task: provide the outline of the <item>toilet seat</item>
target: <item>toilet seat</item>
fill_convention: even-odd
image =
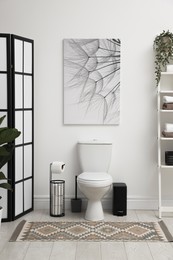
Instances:
[[[102,187],[112,184],[112,179],[111,175],[107,174],[109,173],[103,172],[84,172],[82,173],[78,176],[77,181],[82,184],[86,184],[88,186]]]

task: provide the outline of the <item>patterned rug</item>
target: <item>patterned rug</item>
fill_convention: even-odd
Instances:
[[[10,240],[11,242],[18,241],[94,241],[157,241],[163,241],[172,242],[173,238],[169,232],[166,226],[163,221],[157,222],[98,222],[90,222],[86,221],[80,222],[26,222],[24,219],[17,227],[12,236]]]

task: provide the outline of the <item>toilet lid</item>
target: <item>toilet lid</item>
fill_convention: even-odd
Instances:
[[[94,181],[103,181],[112,180],[112,178],[108,173],[104,172],[85,172],[81,173],[78,177],[79,180]]]

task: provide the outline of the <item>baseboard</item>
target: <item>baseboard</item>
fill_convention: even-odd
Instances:
[[[135,197],[129,196],[127,199],[127,208],[137,210],[137,209],[146,210],[157,210],[158,208],[158,199],[154,198],[140,197]],[[49,209],[49,197],[47,196],[35,196],[34,199],[34,208],[37,209]],[[102,204],[104,209],[112,209],[112,198],[108,197],[106,197],[102,199]],[[71,207],[71,198],[74,196],[70,196],[65,198],[65,207],[66,209],[70,209]],[[82,208],[85,209],[87,204],[87,200],[84,198],[82,198]],[[167,201],[164,201],[163,203],[171,205],[172,204],[173,206],[173,201],[171,200]]]

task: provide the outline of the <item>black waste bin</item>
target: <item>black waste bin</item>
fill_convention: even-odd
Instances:
[[[113,204],[112,211],[113,215],[122,216],[128,215],[127,214],[127,187],[125,183],[113,183]]]

